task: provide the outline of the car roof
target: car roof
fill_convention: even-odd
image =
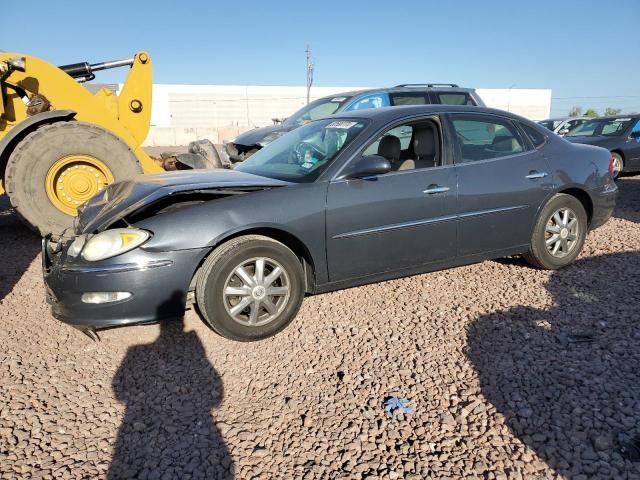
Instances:
[[[417,85],[415,86],[406,86],[400,85],[392,87],[382,87],[378,88],[364,89],[342,92],[324,96],[323,98],[346,97],[352,98],[364,94],[368,94],[380,92],[390,92],[394,93],[403,92],[439,91],[448,92],[464,92],[468,93],[475,92],[476,89],[456,86],[455,87],[443,86],[437,86]]]
[[[377,108],[373,108],[337,113],[325,118],[373,119],[383,121],[391,121],[412,115],[444,113],[480,113],[495,114],[519,120],[523,120],[530,121],[522,117],[512,113],[497,109],[467,105],[426,104],[426,105],[397,106]]]

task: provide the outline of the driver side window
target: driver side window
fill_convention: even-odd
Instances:
[[[398,171],[429,168],[441,165],[440,142],[440,135],[438,125],[431,120],[412,122],[395,127],[387,131],[379,137],[363,151],[363,156],[378,155],[385,157],[390,163],[393,171]]]

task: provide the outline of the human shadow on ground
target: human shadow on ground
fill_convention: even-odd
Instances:
[[[0,243],[3,253],[3,259],[0,263],[0,300],[4,299],[13,289],[25,272],[36,258],[41,249],[41,238],[37,234],[24,225],[14,211],[5,195],[0,198]]]
[[[223,438],[212,417],[212,409],[219,406],[223,397],[223,387],[221,379],[207,358],[203,345],[194,331],[184,332],[183,320],[161,322],[159,338],[152,343],[130,347],[112,383],[117,399],[126,403],[126,412],[118,433],[114,452],[108,475],[109,479],[135,478],[140,479],[189,478],[196,479],[231,479],[234,475],[234,465]]]
[[[556,472],[570,479],[584,474],[590,478],[625,478],[640,475],[640,466],[636,442],[640,433],[640,310],[638,303],[640,288],[640,252],[628,252],[584,259],[567,268],[553,273],[545,286],[553,297],[554,306],[544,310],[522,306],[479,317],[468,330],[468,357],[478,372],[483,395],[504,417],[513,434],[533,450]]]

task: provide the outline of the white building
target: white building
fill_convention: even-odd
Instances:
[[[306,88],[302,86],[243,86],[154,84],[153,89],[151,128],[144,146],[160,146],[185,145],[194,139],[207,138],[217,143],[233,138],[241,132],[252,128],[271,125],[274,119],[288,116],[306,103]],[[476,89],[488,106],[514,112],[534,120],[548,118],[551,104],[551,90],[545,89]],[[358,90],[367,87],[312,87],[311,100],[329,95],[352,90]]]

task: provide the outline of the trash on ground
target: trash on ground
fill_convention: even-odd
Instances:
[[[394,416],[398,413],[402,413],[406,415],[413,413],[413,409],[410,405],[410,400],[405,398],[390,397],[385,400],[384,405],[384,410],[387,415]]]

